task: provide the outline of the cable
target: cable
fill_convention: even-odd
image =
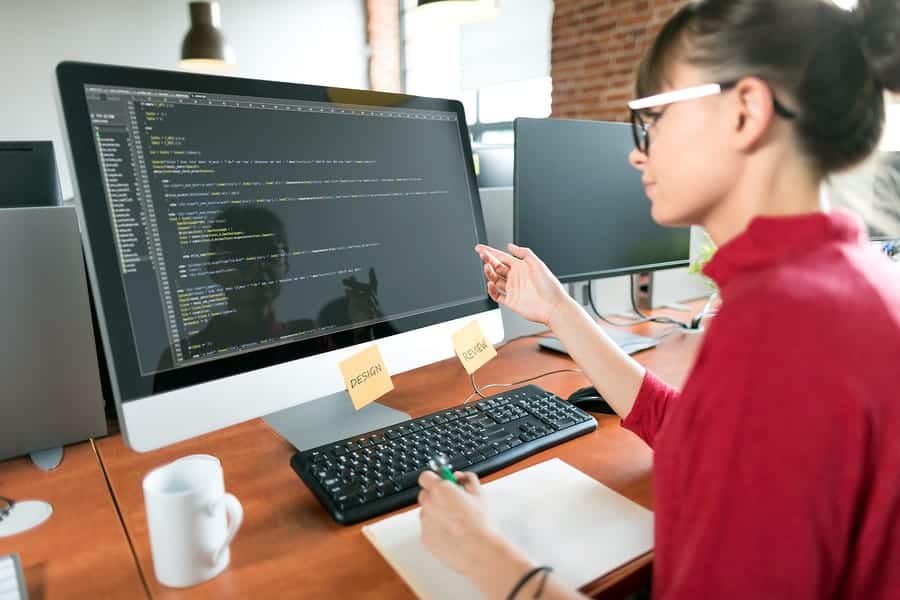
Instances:
[[[665,316],[651,316],[643,314],[637,306],[634,290],[634,280],[632,277],[631,292],[631,299],[634,312],[639,316],[639,319],[622,322],[613,321],[599,312],[595,305],[592,292],[592,281],[588,282],[587,288],[589,304],[592,310],[601,321],[616,327],[628,327],[649,322],[665,324],[675,325],[683,329],[691,329],[691,325]]]
[[[643,313],[638,306],[637,297],[637,291],[638,285],[636,285],[638,278],[634,274],[631,277],[631,293],[630,293],[632,308],[635,313],[641,318],[645,319],[651,322],[673,324],[683,328],[684,329],[692,329],[691,324],[676,320],[669,317],[662,316],[660,317],[652,317]]]
[[[474,393],[469,395],[463,403],[465,406],[471,399],[477,395],[482,399],[488,398],[482,394],[482,391],[491,388],[501,387],[506,388],[526,383],[551,375],[563,373],[583,373],[582,369],[560,369],[541,374],[533,377],[510,383],[492,384],[488,384],[479,388],[475,381],[475,374],[471,373],[471,381]]]
[[[718,291],[714,291],[709,297],[700,312],[694,316],[691,322],[691,329],[699,329],[703,319],[708,316],[712,316],[716,312],[710,312],[711,304],[719,297]]]

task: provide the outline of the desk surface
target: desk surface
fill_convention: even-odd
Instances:
[[[120,435],[101,440],[97,445],[141,568],[153,597],[248,597],[255,594],[309,598],[336,597],[413,598],[412,592],[360,532],[362,524],[348,527],[336,525],[288,465],[294,449],[259,419],[142,455],[126,449]],[[160,586],[153,575],[141,484],[142,476],[155,467],[192,452],[217,455],[224,467],[226,487],[240,499],[245,509],[245,521],[232,546],[232,564],[221,576],[188,590],[178,591]],[[599,430],[538,454],[485,478],[489,481],[553,457],[560,458],[641,505],[652,509],[652,452],[637,437],[620,427],[617,417],[598,416]],[[381,401],[416,417],[460,403],[472,392],[469,380],[456,358],[394,377],[395,389]],[[517,381],[550,370],[573,367],[569,357],[538,349],[535,338],[524,338],[503,346],[498,357],[477,372],[479,385]],[[658,348],[638,354],[636,358],[671,384],[681,385],[699,345],[698,335],[676,332],[663,339]],[[651,560],[650,553],[634,563],[595,582],[584,589],[593,594],[616,584],[626,575],[643,569],[645,577]],[[534,382],[564,397],[587,382],[581,374],[560,374]],[[643,325],[635,332],[660,335],[667,328],[657,325]]]
[[[89,442],[65,448],[64,458],[58,469],[43,473],[25,457],[0,462],[0,493],[15,500],[39,499],[52,503],[54,514],[38,528],[10,537],[0,537],[0,555],[16,552],[20,555],[29,596],[34,599],[69,597],[94,598],[146,598],[146,592],[95,453]]]

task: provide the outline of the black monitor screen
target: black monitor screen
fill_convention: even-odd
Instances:
[[[514,235],[517,243],[531,248],[562,281],[574,281],[688,265],[690,236],[690,228],[668,228],[657,225],[651,218],[650,205],[640,180],[640,174],[628,163],[628,154],[634,148],[629,124],[551,119],[517,119],[515,123],[515,170]]]
[[[212,81],[184,79],[185,87],[84,82],[81,90],[90,118],[91,143],[102,175],[102,198],[81,191],[102,293],[104,272],[117,275],[124,303],[120,321],[104,306],[112,341],[134,357],[135,381],[145,380],[133,397],[148,393],[147,381],[207,363],[207,372],[189,379],[198,380],[260,366],[246,357],[270,352],[265,363],[300,357],[410,329],[485,309],[485,282],[473,246],[484,237],[461,106],[448,101],[438,104],[408,97],[321,88],[206,78]],[[237,86],[232,81],[277,94],[226,93]],[[107,222],[115,255],[96,241]],[[191,383],[175,378],[165,388]],[[106,304],[116,295],[107,288]],[[208,363],[230,364],[229,370]]]

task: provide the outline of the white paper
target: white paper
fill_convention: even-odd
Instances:
[[[555,577],[571,587],[580,587],[651,550],[653,542],[653,516],[651,512],[613,491],[559,459],[552,459],[485,485],[483,490],[491,517],[503,532],[536,563],[553,566]],[[428,600],[452,600],[483,597],[468,580],[439,563],[421,543],[419,512],[417,508],[365,527],[361,530],[419,597]]]

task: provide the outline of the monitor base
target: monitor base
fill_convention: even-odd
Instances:
[[[265,416],[264,420],[273,430],[290,443],[299,451],[303,451],[382,428],[391,426],[410,419],[408,414],[374,402],[357,411],[351,401],[347,392],[344,391],[326,396]]]
[[[62,461],[63,457],[63,447],[56,447],[43,450],[30,452],[30,458],[34,464],[43,471],[49,471],[58,467]]]

